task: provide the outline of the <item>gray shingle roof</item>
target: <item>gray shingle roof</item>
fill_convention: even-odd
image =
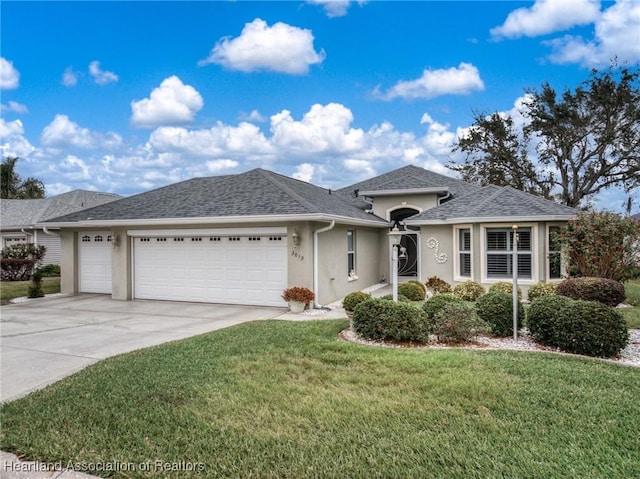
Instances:
[[[29,227],[35,224],[52,218],[71,213],[87,208],[113,201],[122,197],[116,194],[81,190],[74,190],[69,192],[43,199],[1,200],[0,228],[10,228]]]
[[[332,215],[387,224],[380,219],[353,206],[342,196],[328,190],[272,172],[258,168],[241,174],[210,177],[195,178],[118,200],[114,202],[79,212],[52,219],[56,222],[69,222],[84,221],[89,218],[93,221],[141,220],[152,219],[235,217],[270,215],[300,215],[309,214]]]
[[[423,212],[407,220],[408,224],[415,224],[441,222],[450,222],[461,219],[470,220],[482,218],[496,218],[537,217],[541,218],[548,217],[570,217],[579,214],[577,210],[513,188],[490,185],[452,200],[440,206]]]

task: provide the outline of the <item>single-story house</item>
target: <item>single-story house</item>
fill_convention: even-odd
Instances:
[[[69,192],[42,199],[3,199],[0,203],[1,212],[0,219],[0,236],[2,248],[15,244],[24,243],[31,243],[45,246],[47,250],[42,264],[60,264],[60,238],[58,229],[35,225],[39,223],[54,218],[121,198],[121,196],[115,194],[82,190],[74,190]]]
[[[391,252],[390,229],[395,226],[403,230],[398,274],[421,279],[437,276],[453,284],[470,279],[486,284],[511,278],[512,225],[518,225],[520,278],[524,286],[541,281],[561,278],[560,253],[549,239],[552,231],[576,215],[578,211],[510,188],[489,186],[483,188],[414,166],[407,166],[336,191],[332,191],[259,168],[241,174],[191,179],[43,222],[43,226],[60,229],[61,239],[62,291],[106,293],[119,300],[146,299],[283,306],[282,290],[291,286],[306,286],[315,292],[318,306],[330,303],[350,293],[390,279]]]

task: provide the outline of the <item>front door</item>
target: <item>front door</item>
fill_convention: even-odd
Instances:
[[[399,276],[417,276],[418,268],[418,237],[417,233],[408,233],[402,235],[400,245],[398,260],[398,272]],[[411,229],[403,224],[403,220],[420,212],[412,208],[400,208],[390,213],[390,220],[402,231],[411,231]]]

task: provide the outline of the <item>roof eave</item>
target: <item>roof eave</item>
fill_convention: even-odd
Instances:
[[[424,194],[443,193],[445,194],[449,192],[449,187],[430,187],[428,188],[417,188],[401,189],[379,190],[371,190],[359,191],[357,195],[362,196],[375,197],[382,196],[402,196],[418,194]]]
[[[508,223],[552,221],[568,221],[576,217],[576,214],[566,215],[540,215],[518,216],[503,216],[481,217],[458,217],[443,219],[412,220],[410,219],[405,220],[405,224],[414,226],[431,225],[481,223]]]
[[[388,227],[389,223],[374,216],[371,220],[338,215],[324,214],[293,214],[291,215],[268,215],[234,216],[179,218],[135,219],[97,220],[90,219],[79,221],[39,223],[35,226],[40,227],[45,226],[49,228],[98,228],[156,226],[189,226],[205,224],[223,224],[262,223],[308,221],[316,221],[325,222],[336,221],[336,223],[363,226]]]

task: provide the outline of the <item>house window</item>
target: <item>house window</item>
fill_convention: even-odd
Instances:
[[[494,279],[504,279],[513,277],[513,271],[512,267],[513,263],[512,253],[513,241],[513,231],[509,228],[487,228],[486,233],[486,272],[487,278]],[[517,233],[518,235],[518,277],[526,279],[532,279],[532,235],[531,228],[520,228]]]
[[[471,228],[462,228],[458,230],[458,239],[459,269],[458,274],[462,277],[471,277]]]
[[[356,263],[355,240],[355,230],[347,230],[347,258],[348,274],[350,278],[355,277],[356,273]]]
[[[548,273],[549,279],[562,279],[562,264],[561,245],[556,235],[560,231],[560,226],[550,226],[548,229]]]

